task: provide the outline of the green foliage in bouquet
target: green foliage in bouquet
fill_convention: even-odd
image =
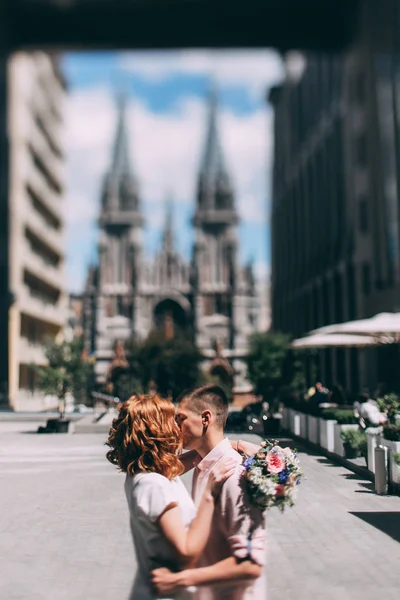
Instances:
[[[263,510],[276,506],[282,512],[288,507],[292,507],[295,503],[297,495],[297,487],[301,482],[303,476],[301,472],[297,451],[289,448],[281,448],[276,441],[266,441],[262,443],[256,455],[247,457],[244,462],[244,480],[247,485],[247,492],[253,505]]]

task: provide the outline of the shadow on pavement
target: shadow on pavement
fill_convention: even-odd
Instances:
[[[343,473],[345,474],[341,474],[341,476],[349,480],[354,480],[359,481],[366,482],[366,480],[362,475],[355,473]]]
[[[325,458],[317,458],[317,462],[325,465],[331,467],[341,467],[341,465],[336,464],[329,459]]]
[[[354,516],[373,526],[389,536],[396,541],[400,543],[400,512],[349,512]]]

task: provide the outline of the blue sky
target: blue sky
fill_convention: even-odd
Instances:
[[[270,51],[245,52],[178,51],[174,52],[106,53],[66,54],[63,60],[69,91],[66,108],[67,198],[65,202],[68,288],[75,292],[81,291],[89,264],[96,260],[97,220],[102,177],[108,166],[115,127],[115,94],[122,89],[129,97],[128,120],[132,165],[139,182],[146,224],[144,239],[145,254],[150,258],[159,250],[167,197],[173,201],[177,248],[189,259],[193,240],[190,220],[194,210],[196,176],[205,133],[206,113],[205,99],[211,82],[217,87],[220,101],[220,132],[227,163],[234,183],[237,207],[241,218],[239,229],[241,259],[243,263],[253,259],[259,278],[265,277],[269,269],[269,212],[272,145],[272,115],[266,101],[267,88],[280,80],[282,69],[279,57]]]

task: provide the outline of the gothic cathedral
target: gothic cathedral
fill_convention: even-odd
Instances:
[[[198,175],[197,190],[193,220],[194,242],[191,263],[185,261],[175,249],[172,205],[168,204],[162,243],[159,253],[150,263],[142,253],[142,239],[144,228],[139,187],[130,161],[125,101],[121,100],[118,107],[118,122],[110,167],[104,179],[99,223],[100,231],[97,265],[89,269],[84,302],[85,334],[89,345],[96,356],[96,368],[99,379],[104,379],[117,340],[144,339],[153,328],[164,328],[166,335],[172,336],[179,329],[194,341],[204,355],[204,368],[210,371],[227,369],[231,374],[237,392],[248,389],[244,359],[246,355],[248,336],[258,329],[260,306],[252,266],[240,267],[238,255],[238,218],[233,187],[225,162],[218,129],[218,105],[216,95],[213,91],[208,100],[207,128],[203,155]]]

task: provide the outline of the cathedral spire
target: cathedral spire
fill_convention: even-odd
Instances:
[[[227,169],[221,142],[218,124],[218,96],[215,84],[211,84],[208,99],[208,108],[207,125],[203,157],[200,166],[198,183],[197,206],[197,215],[206,211],[209,213],[211,211],[224,212],[228,218],[227,212],[231,213],[228,220],[234,220],[235,216],[234,197],[230,177]]]
[[[111,171],[116,176],[120,175],[123,173],[130,173],[131,168],[130,167],[129,153],[128,138],[126,119],[127,99],[125,94],[120,93],[116,100],[118,115],[117,127],[113,150],[112,159]]]
[[[165,251],[172,252],[174,249],[174,237],[173,214],[173,203],[171,199],[167,200],[166,212],[166,216],[164,229],[163,236],[163,248]]]
[[[124,211],[139,211],[139,204],[138,187],[130,161],[129,144],[129,136],[127,122],[127,96],[121,93],[117,98],[117,108],[118,112],[117,125],[111,159],[111,164],[105,179],[103,194],[103,210]]]
[[[200,176],[203,181],[209,185],[214,185],[218,179],[222,178],[228,181],[229,177],[226,168],[220,138],[218,127],[218,98],[216,86],[213,82],[210,87],[208,99],[208,107],[207,130],[203,157],[200,170]]]

